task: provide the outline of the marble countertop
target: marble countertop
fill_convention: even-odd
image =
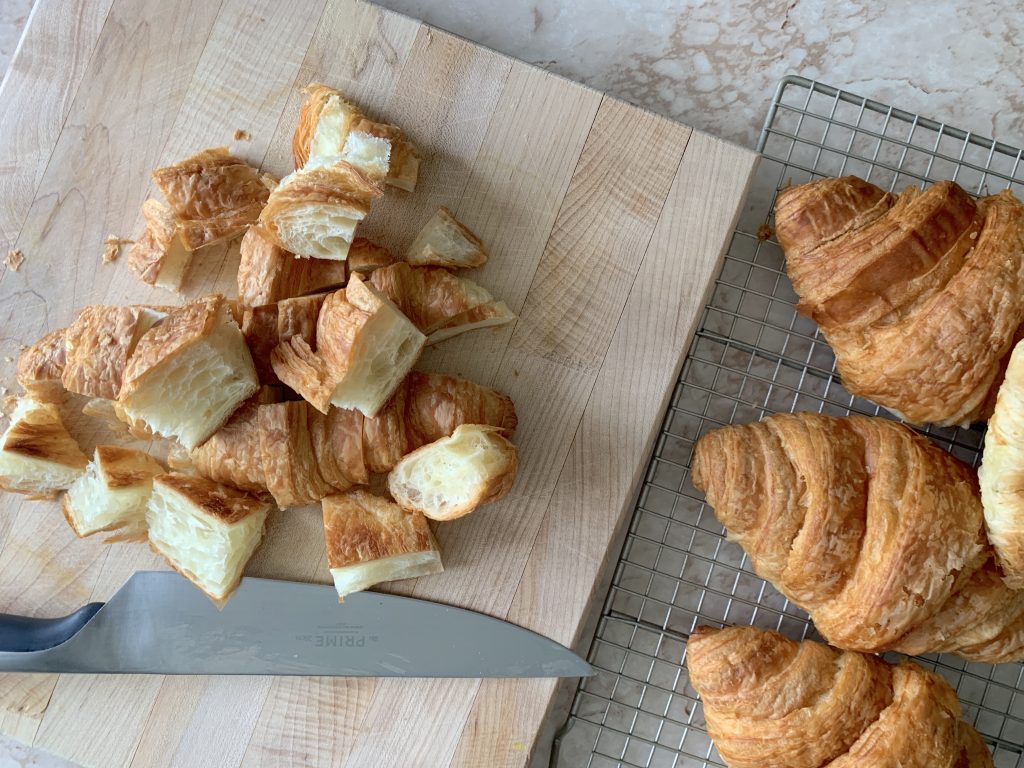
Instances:
[[[513,2],[497,0],[377,0],[388,7],[742,145],[754,147],[776,84],[786,74],[800,74],[1015,145],[1024,146],[1024,17],[1016,0],[950,0],[941,4],[894,0],[882,3],[857,0],[545,0]],[[5,73],[34,0],[0,0],[0,73]],[[27,767],[56,768],[70,764],[0,738],[0,768]]]

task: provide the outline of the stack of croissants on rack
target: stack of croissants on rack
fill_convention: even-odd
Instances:
[[[828,646],[749,627],[697,628],[688,641],[687,660],[691,682],[702,698],[707,728],[725,762],[734,768],[799,768],[880,766],[933,768],[994,765],[987,746],[962,716],[956,694],[944,679],[907,660],[893,667],[873,654],[894,651],[910,655],[954,653],[971,662],[999,663],[1024,661],[1024,341],[1024,256],[1024,207],[1009,190],[976,200],[950,181],[893,194],[855,177],[819,179],[780,190],[775,207],[775,229],[799,303],[797,310],[813,319],[832,348],[845,389],[913,425],[960,425],[988,421],[980,469],[976,471],[906,425],[881,416],[834,417],[815,413],[773,414],[754,424],[724,426],[702,435],[695,448],[691,476],[731,538],[744,549],[754,570],[809,615]]]
[[[141,208],[146,227],[128,253],[128,268],[145,283],[178,292],[190,265],[205,248],[241,237],[237,298],[209,294],[177,305],[86,306],[71,322],[24,349],[16,367],[21,388],[0,441],[0,488],[38,498],[58,498],[73,533],[83,537],[105,532],[109,541],[143,540],[220,605],[228,599],[264,535],[269,515],[302,505],[321,504],[327,563],[341,598],[381,582],[439,573],[443,567],[431,521],[451,521],[509,493],[518,468],[517,448],[509,441],[518,423],[510,397],[465,379],[413,369],[425,347],[471,330],[507,324],[516,316],[463,271],[482,266],[489,257],[482,241],[443,207],[429,218],[400,258],[355,233],[376,199],[387,193],[401,199],[416,187],[421,155],[401,128],[375,121],[333,87],[307,86],[292,145],[295,170],[277,181],[221,147],[205,150],[151,174],[164,202],[149,198]],[[118,439],[86,453],[69,429],[68,412]]]

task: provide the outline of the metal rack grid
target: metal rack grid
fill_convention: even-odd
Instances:
[[[818,638],[806,615],[754,574],[740,546],[724,540],[722,527],[689,480],[689,464],[694,443],[704,432],[726,424],[754,421],[771,412],[809,410],[840,416],[855,413],[886,416],[877,406],[846,393],[837,377],[834,356],[812,321],[794,312],[795,295],[785,274],[781,248],[765,233],[779,188],[820,177],[855,174],[889,190],[951,178],[969,191],[983,195],[1007,187],[1024,198],[1023,151],[811,80],[790,76],[779,84],[757,146],[763,159],[670,404],[613,579],[589,658],[598,675],[582,682],[555,754],[558,767],[704,768],[724,765],[706,733],[702,708],[685,670],[686,638],[696,625],[748,624],[777,630],[794,638]],[[1024,768],[1024,666],[968,663],[948,654],[917,659],[946,678],[958,692],[965,713],[993,750],[996,768]],[[984,431],[932,427],[923,431],[960,459],[978,464]]]

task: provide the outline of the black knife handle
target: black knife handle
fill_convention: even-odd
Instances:
[[[0,652],[27,652],[44,650],[57,646],[71,638],[91,619],[104,604],[100,603],[91,603],[66,616],[58,618],[36,618],[4,614],[0,614]]]

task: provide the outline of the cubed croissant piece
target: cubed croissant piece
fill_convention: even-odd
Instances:
[[[190,461],[196,472],[216,482],[258,495],[267,493],[268,485],[263,466],[258,415],[260,406],[277,402],[280,398],[280,392],[272,387],[262,387],[260,391],[240,406],[222,427],[200,446],[190,452]]]
[[[102,444],[96,448],[93,459],[79,478],[73,483],[63,498],[63,510],[65,518],[80,538],[102,531],[118,531],[117,539],[122,540],[145,535],[145,515],[154,477],[165,472],[159,463],[145,452]]]
[[[400,262],[374,271],[370,277],[370,282],[399,307],[418,329],[428,337],[429,344],[475,328],[498,325],[513,321],[515,317],[502,302],[495,302],[494,298],[487,290],[470,280],[455,275],[442,267],[419,267]]]
[[[16,379],[29,396],[37,400],[45,402],[59,402],[64,398],[63,374],[66,363],[65,338],[66,328],[61,328],[46,335],[21,352],[17,365]]]
[[[152,176],[177,218],[181,239],[187,249],[193,251],[201,247],[233,238],[243,233],[246,227],[255,223],[268,199],[269,191],[256,170],[241,159],[232,156],[225,146],[204,150],[174,165],[154,170]]]
[[[145,283],[173,291],[179,291],[186,271],[191,259],[191,252],[185,245],[178,228],[178,220],[171,209],[154,199],[148,199],[143,204],[142,211],[146,224],[145,230],[130,250],[128,256],[128,268]]]
[[[57,406],[25,396],[19,399],[11,415],[9,427],[0,438],[0,489],[26,494],[33,498],[55,498],[58,491],[67,489],[84,471],[89,460],[62,424]]]
[[[312,410],[305,401],[293,401],[284,403],[260,405],[258,415],[258,424],[262,463],[267,487],[279,507],[286,508],[313,503],[337,491],[324,478],[320,470],[310,428]]]
[[[451,435],[458,426],[465,424],[483,424],[499,428],[509,438],[514,432],[518,423],[513,401],[507,395],[465,379],[446,375],[413,371],[406,379],[406,428],[411,450]]]
[[[254,364],[259,382],[266,385],[275,385],[280,382],[271,365],[271,356],[279,341],[277,332],[278,320],[278,304],[272,304],[243,308],[240,327]]]
[[[114,306],[92,305],[84,308],[67,330],[65,336],[66,362],[62,376],[63,387],[68,391],[94,398],[116,399],[119,394],[126,365],[139,340],[156,322],[165,317],[165,313],[143,306]]]
[[[241,240],[241,259],[238,271],[238,291],[240,304],[248,307],[272,304],[287,298],[342,287],[347,279],[349,266],[369,262],[378,265],[389,252],[363,238],[355,238],[349,247],[348,262],[296,257],[267,238],[259,228],[252,227]]]
[[[404,457],[388,475],[388,489],[401,508],[420,512],[433,520],[452,520],[474,511],[478,506],[498,500],[510,491],[515,479],[518,463],[517,448],[503,436],[499,428],[468,424],[457,427],[453,434],[422,447]]]
[[[410,192],[414,189],[418,174],[420,155],[400,129],[395,126],[369,120],[356,105],[347,99],[341,92],[322,84],[312,84],[303,90],[307,97],[301,109],[298,123],[293,138],[293,156],[295,167],[299,168],[341,156],[369,175],[386,175],[385,183]]]
[[[337,378],[324,359],[313,350],[303,337],[295,336],[287,341],[279,344],[271,353],[271,362],[274,373],[281,382],[293,390],[322,413],[326,414],[330,406],[331,398],[337,383]]]
[[[202,477],[172,473],[159,475],[155,478],[146,513],[149,542],[154,551],[163,556],[169,565],[189,579],[215,602],[223,603],[239,584],[244,567],[261,541],[271,505]]]
[[[145,440],[152,439],[155,435],[146,423],[138,419],[133,419],[128,416],[122,404],[115,400],[110,400],[102,398],[93,398],[85,403],[81,412],[88,417],[101,421],[114,435],[126,440],[136,439]]]
[[[214,295],[193,302],[171,313],[160,323],[143,335],[126,369],[119,400],[128,418],[143,421],[157,434],[176,438],[185,448],[195,448],[216,431],[239,405],[256,391],[258,384],[255,368],[239,327],[234,321],[223,295]]]
[[[482,266],[487,260],[488,255],[481,240],[471,231],[456,219],[449,209],[441,207],[419,232],[406,254],[406,260],[409,264],[423,266],[438,266],[452,268],[472,268]]]
[[[343,160],[324,165],[310,165],[285,177],[271,195],[260,216],[259,225],[263,234],[280,247],[299,256],[329,260],[344,261],[347,257],[357,224],[369,213],[372,200],[382,194],[381,190],[371,179]]]
[[[331,397],[331,403],[340,408],[353,408],[372,418],[388,400],[417,360],[426,339],[396,306],[375,287],[354,273],[346,288],[328,296],[320,312],[317,331],[317,353],[325,362],[337,382]]]
[[[358,488],[347,493],[326,497],[322,504],[328,563],[341,601],[350,594],[383,582],[417,577],[443,572],[443,566],[435,540],[423,515],[401,509],[397,504]]]

